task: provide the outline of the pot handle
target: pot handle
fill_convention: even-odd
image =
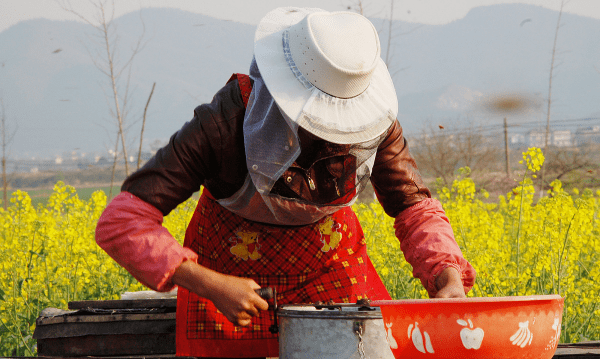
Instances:
[[[266,287],[264,288],[256,289],[255,292],[262,298],[266,300],[273,299],[273,305],[269,306],[273,313],[274,323],[269,327],[269,331],[274,334],[278,333],[278,326],[277,311],[278,307],[277,302],[277,297],[276,290],[271,287]]]
[[[255,292],[262,298],[266,300],[273,299],[274,295],[274,292],[272,287],[266,287],[264,288],[256,289]]]

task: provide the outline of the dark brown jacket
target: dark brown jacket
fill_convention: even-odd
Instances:
[[[245,109],[237,79],[226,84],[214,97],[211,103],[198,106],[194,111],[194,117],[170,138],[170,142],[139,170],[127,178],[122,188],[154,206],[166,215],[179,204],[187,199],[203,185],[217,199],[228,198],[241,188],[248,172],[246,162],[242,131]],[[371,181],[377,196],[386,213],[395,218],[402,210],[431,196],[430,192],[425,186],[410,153],[400,125],[397,121],[389,128],[386,139],[379,146],[371,177]]]

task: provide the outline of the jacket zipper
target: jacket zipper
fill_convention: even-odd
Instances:
[[[309,171],[307,170],[305,170],[305,173],[307,177],[310,190],[314,191],[316,188],[315,184],[313,180],[310,175]]]

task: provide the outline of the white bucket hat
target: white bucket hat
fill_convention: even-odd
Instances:
[[[349,12],[327,12],[321,9],[285,7],[272,10],[260,21],[255,35],[254,54],[256,62],[266,86],[283,115],[293,122],[315,135],[333,143],[350,144],[369,141],[383,134],[395,120],[398,109],[396,93],[388,70],[380,55],[380,44],[376,30],[370,21],[361,15]]]

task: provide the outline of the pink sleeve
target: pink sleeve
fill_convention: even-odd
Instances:
[[[472,288],[476,274],[474,269],[464,257],[454,238],[453,232],[448,219],[439,201],[435,199],[428,198],[410,207],[402,212],[396,217],[394,226],[396,235],[401,243],[401,248],[406,259],[413,266],[413,276],[420,279],[423,285],[427,290],[430,297],[435,297],[437,290],[435,286],[436,277],[447,267],[454,267],[460,273],[466,293]]]
[[[180,245],[162,225],[163,217],[159,210],[130,193],[122,192],[110,202],[99,219],[96,229],[96,243],[139,281],[153,290],[162,291],[169,291],[176,286],[170,281],[175,271],[180,264],[187,260],[197,261],[198,255],[191,250]]]

